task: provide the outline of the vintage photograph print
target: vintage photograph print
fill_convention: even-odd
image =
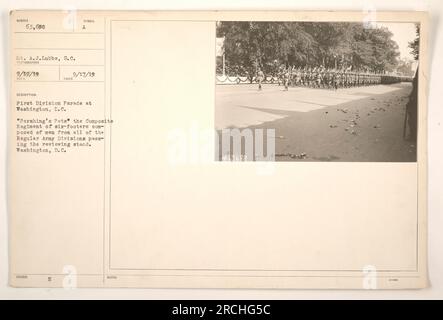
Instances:
[[[420,25],[412,22],[379,22],[367,23],[345,22],[273,22],[251,21],[219,21],[216,25],[216,87],[215,126],[218,142],[215,160],[226,161],[332,161],[355,162],[415,162],[417,158],[417,107]]]

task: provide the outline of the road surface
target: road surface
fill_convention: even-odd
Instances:
[[[217,130],[228,128],[275,129],[276,161],[346,161],[407,162],[416,161],[416,149],[415,142],[403,140],[403,132],[405,109],[412,86],[410,82],[388,85],[381,85],[333,90],[304,88],[297,87],[284,91],[282,86],[264,84],[262,91],[258,91],[257,85],[216,85],[215,125]]]

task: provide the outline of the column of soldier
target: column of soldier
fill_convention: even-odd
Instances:
[[[324,66],[311,68],[312,67],[299,68],[293,67],[281,68],[278,73],[278,85],[283,84],[286,88],[289,86],[299,86],[315,88],[325,88],[332,89],[356,87],[361,86],[376,85],[382,83],[382,76],[378,74],[366,72],[358,72],[347,69],[326,69]]]

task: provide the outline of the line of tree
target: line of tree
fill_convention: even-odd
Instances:
[[[327,68],[347,68],[352,67],[353,70],[375,72],[380,73],[393,71],[398,63],[399,52],[397,43],[392,38],[392,33],[386,28],[379,27],[373,28],[366,27],[361,23],[336,22],[239,22],[222,21],[217,24],[217,37],[224,37],[224,49],[226,69],[227,74],[240,74],[253,75],[259,66],[266,74],[275,73],[280,65],[302,67],[309,66],[313,67],[322,65]],[[218,58],[217,65],[218,73],[221,69],[222,60]]]
[[[411,53],[414,57],[415,61],[419,59],[419,52],[420,28],[420,24],[416,23],[418,24],[415,24],[416,34],[416,36],[414,40],[408,43],[408,47],[411,49]]]

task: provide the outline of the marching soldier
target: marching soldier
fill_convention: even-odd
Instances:
[[[295,82],[296,86],[301,86],[302,78],[301,73],[302,75],[302,72],[300,68],[299,67],[296,71]]]
[[[258,90],[262,90],[262,83],[264,79],[265,76],[264,75],[263,71],[259,68],[258,67],[257,77],[257,81],[259,85],[258,88]]]
[[[284,71],[284,77],[283,75],[284,83],[285,91],[288,91],[288,89],[290,78],[290,67],[289,67],[285,70]]]
[[[293,86],[300,86],[314,88],[328,88],[330,89],[347,88],[383,84],[389,84],[399,82],[403,79],[397,76],[387,75],[383,75],[368,71],[356,71],[351,67],[347,68],[341,67],[340,69],[330,68],[326,68],[322,65],[315,67],[295,67],[295,65],[289,66],[281,65],[278,70],[277,75],[277,83],[284,85],[284,90],[287,91],[290,85]],[[265,79],[263,71],[259,68],[257,72],[256,79],[259,85],[259,90],[262,90],[262,84]]]

